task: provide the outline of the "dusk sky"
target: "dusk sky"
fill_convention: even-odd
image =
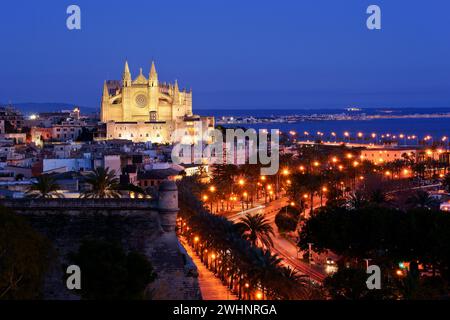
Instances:
[[[153,58],[161,81],[179,81],[181,87],[193,88],[195,109],[254,108],[276,109],[313,108],[338,108],[353,105],[363,107],[450,107],[450,2],[446,0],[421,1],[417,0],[349,0],[267,1],[263,0],[123,1],[4,1],[0,8],[0,102],[64,102],[99,108],[103,83],[107,79],[120,79],[127,58],[134,78],[141,67],[147,77]],[[66,28],[66,9],[71,3],[81,6],[82,30],[72,32]],[[371,4],[380,5],[382,12],[382,29],[371,31],[366,28],[366,9]]]

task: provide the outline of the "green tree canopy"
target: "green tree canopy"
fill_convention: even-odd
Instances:
[[[39,299],[42,295],[42,289],[43,279],[52,255],[51,247],[49,241],[34,230],[23,218],[16,215],[8,209],[0,206],[0,299],[9,299],[13,300],[22,299]]]
[[[98,167],[91,172],[86,178],[86,182],[91,185],[91,189],[83,193],[82,197],[89,198],[120,198],[119,185],[119,180],[116,176],[115,170],[111,170],[108,168]]]
[[[296,230],[299,219],[300,213],[295,209],[290,206],[286,206],[279,211],[275,217],[275,223],[280,233],[288,232],[292,232]]]
[[[56,182],[50,175],[46,174],[42,174],[36,178],[36,182],[33,183],[26,192],[26,196],[30,198],[60,198],[64,196],[57,191],[61,188]]]
[[[91,300],[138,299],[142,299],[146,297],[145,290],[148,284],[152,282],[156,277],[151,264],[142,254],[134,252],[126,254],[122,248],[118,245],[103,241],[93,240],[85,240],[81,245],[78,252],[70,254],[71,261],[80,267],[82,276],[81,289],[80,293],[83,299]]]
[[[339,207],[327,207],[319,210],[317,214],[307,221],[300,235],[299,246],[304,250],[308,248],[308,243],[313,243],[314,250],[320,252],[326,250],[331,250],[337,254],[349,257],[362,259],[367,258],[382,260],[393,265],[401,261],[416,261],[425,265],[431,265],[438,269],[442,275],[448,278],[450,262],[450,215],[444,212],[420,208],[405,211],[372,205],[359,209],[350,209]]]

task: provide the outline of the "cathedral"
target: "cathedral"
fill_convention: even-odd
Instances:
[[[106,124],[106,139],[125,139],[137,142],[170,143],[179,142],[172,134],[175,130],[182,131],[184,143],[190,140],[193,144],[202,138],[207,130],[214,128],[214,117],[202,117],[194,115],[192,111],[192,90],[180,90],[176,80],[174,84],[160,83],[154,62],[153,61],[147,78],[143,73],[141,68],[138,76],[133,80],[129,67],[126,61],[121,81],[108,79],[104,84],[101,108],[101,121]]]

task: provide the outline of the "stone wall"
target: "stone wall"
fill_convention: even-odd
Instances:
[[[200,299],[200,294],[197,279],[186,276],[184,260],[178,245],[178,240],[174,231],[165,232],[161,225],[161,215],[167,215],[167,207],[161,213],[158,201],[130,199],[18,199],[14,200],[1,200],[1,204],[12,209],[18,214],[25,217],[36,230],[50,239],[56,252],[56,260],[52,265],[45,282],[45,299],[76,299],[80,298],[66,289],[63,279],[65,271],[62,266],[70,264],[67,258],[68,253],[77,251],[79,246],[83,239],[97,239],[120,243],[125,250],[132,250],[140,252],[147,256],[152,263],[158,275],[157,279],[151,286],[154,299]],[[175,216],[177,211],[171,211]]]

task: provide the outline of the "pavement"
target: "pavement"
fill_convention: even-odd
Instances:
[[[198,279],[199,284],[202,297],[203,300],[237,300],[237,296],[229,291],[226,286],[222,283],[220,279],[215,276],[214,273],[207,269],[205,265],[201,262],[199,257],[195,253],[191,247],[184,241],[181,238],[180,240],[184,247],[187,252],[192,259],[196,266],[199,274]]]

